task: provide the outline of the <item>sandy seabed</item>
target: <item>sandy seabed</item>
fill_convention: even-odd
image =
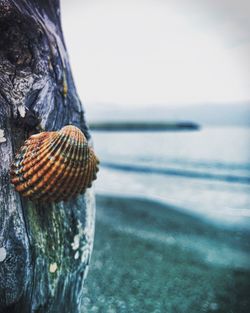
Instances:
[[[163,204],[148,200],[140,199],[98,195],[97,200],[97,214],[95,244],[89,272],[85,285],[85,295],[82,302],[83,306],[83,312],[122,313],[199,313],[203,312],[246,313],[250,312],[250,231],[220,227],[200,218]]]

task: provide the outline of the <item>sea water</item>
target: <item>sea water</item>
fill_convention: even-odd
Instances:
[[[96,193],[124,196],[134,196],[153,199],[164,202],[175,207],[179,210],[184,210],[221,224],[238,226],[250,229],[250,135],[249,128],[231,127],[204,127],[197,131],[140,132],[92,132],[96,152],[101,161],[101,168],[96,185]]]

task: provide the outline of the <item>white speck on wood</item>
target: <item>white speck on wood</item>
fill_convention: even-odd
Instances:
[[[26,113],[25,106],[23,105],[19,105],[18,108],[19,113],[22,118],[24,118]]]
[[[0,143],[6,142],[6,138],[4,136],[4,130],[0,129]]]
[[[51,264],[50,265],[49,270],[51,273],[55,273],[56,272],[58,267],[56,262]]]
[[[79,251],[77,251],[74,256],[74,259],[77,259],[75,260],[79,259],[80,253],[79,255]]]
[[[0,247],[0,262],[2,262],[6,259],[7,253],[5,248],[4,247]]]
[[[80,244],[80,234],[74,236],[74,240],[72,244],[71,245],[73,250],[77,250],[79,248]]]

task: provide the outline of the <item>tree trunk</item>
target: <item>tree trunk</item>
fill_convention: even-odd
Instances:
[[[28,313],[33,312],[46,313],[55,312],[76,313],[81,311],[81,299],[83,292],[83,282],[86,275],[93,244],[95,209],[95,201],[92,189],[72,200],[55,204],[44,204],[31,202],[21,197],[14,189],[10,182],[10,167],[15,152],[29,135],[44,130],[57,130],[69,123],[79,127],[90,140],[84,117],[83,109],[74,85],[61,29],[59,0],[0,0],[0,189],[0,312],[9,312]]]

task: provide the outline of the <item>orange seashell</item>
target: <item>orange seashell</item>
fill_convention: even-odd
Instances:
[[[93,179],[95,181],[99,162],[93,151],[89,146],[87,140],[81,130],[74,126],[70,125],[63,127],[60,131],[50,132],[43,132],[32,136],[26,141],[17,154],[12,165],[11,174],[11,181],[18,192],[32,200],[38,200],[52,202],[57,202],[71,198],[77,194],[85,192],[86,188],[91,187]]]

